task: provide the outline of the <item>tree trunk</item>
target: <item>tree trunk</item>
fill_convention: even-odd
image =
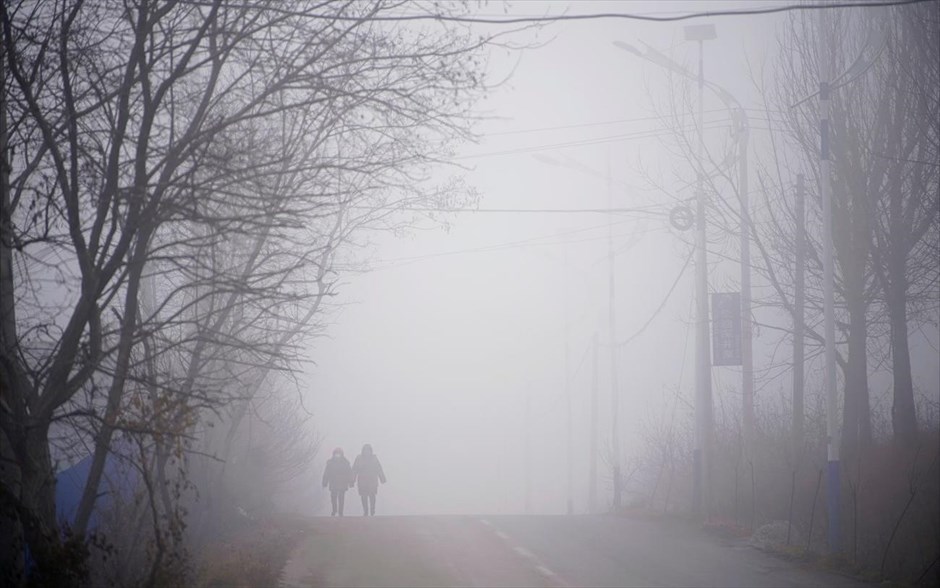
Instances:
[[[845,378],[842,441],[843,462],[851,463],[861,450],[871,443],[871,426],[867,371],[867,309],[861,291],[848,293],[846,300],[849,312],[848,354]]]
[[[120,329],[119,349],[109,390],[102,424],[96,436],[92,462],[75,518],[74,527],[76,533],[81,535],[86,532],[97,499],[99,486],[111,448],[111,441],[121,410],[121,401],[130,372],[131,356],[137,331],[137,323],[139,299],[138,295],[151,232],[150,226],[140,230],[133,257],[128,263],[129,267],[125,296],[124,313]]]
[[[13,271],[11,209],[9,178],[7,113],[6,96],[6,69],[5,48],[0,37],[0,355],[0,401],[7,403],[11,409],[19,404],[10,393],[12,387],[20,385],[14,375],[16,335]],[[23,530],[14,507],[0,494],[0,580],[2,584],[20,583],[24,566],[22,544]],[[11,446],[10,432],[0,429],[0,491],[16,488],[19,484],[17,468],[13,467],[15,455]],[[13,419],[18,419],[20,415],[9,415]]]
[[[47,424],[33,422],[26,433],[25,446],[26,457],[21,465],[20,506],[19,518],[25,540],[29,547],[30,556],[35,562],[34,576],[38,574],[38,585],[79,586],[84,579],[84,561],[73,561],[62,552],[62,542],[56,516],[55,494],[56,480],[49,449]]]
[[[21,518],[17,511],[14,491],[20,487],[19,479],[20,475],[19,468],[11,465],[18,463],[6,436],[4,432],[0,432],[0,530],[0,585],[20,585],[24,580],[25,565],[23,544],[24,540]]]
[[[80,546],[64,541],[56,514],[56,476],[52,462],[48,437],[48,422],[31,419],[22,426],[23,435],[16,439],[15,455],[18,466],[18,475],[5,474],[0,490],[0,510],[4,526],[0,532],[4,536],[3,547],[12,551],[2,553],[4,567],[0,571],[0,579],[3,585],[22,585],[26,580],[24,556],[26,546],[32,563],[28,572],[30,585],[71,587],[86,585],[88,580],[87,563]]]
[[[893,380],[892,428],[895,442],[910,447],[916,444],[917,428],[913,392],[906,308],[906,299],[902,286],[891,288],[895,291],[890,294],[888,307],[890,324],[890,334]]]

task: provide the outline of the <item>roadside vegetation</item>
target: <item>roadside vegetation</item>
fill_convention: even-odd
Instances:
[[[760,287],[751,307],[755,333],[774,354],[755,358],[754,429],[749,431],[740,387],[728,384],[713,392],[714,423],[706,485],[705,527],[728,537],[750,537],[755,545],[781,554],[853,571],[867,578],[935,586],[940,578],[940,409],[937,389],[919,389],[912,374],[911,345],[934,346],[940,312],[940,165],[940,7],[936,2],[874,11],[833,10],[827,21],[808,14],[794,14],[779,32],[777,61],[754,65],[752,79],[765,109],[732,114],[731,135],[723,144],[710,145],[703,160],[695,155],[696,140],[681,123],[694,113],[690,78],[672,75],[661,115],[675,130],[670,144],[705,176],[710,254],[740,260],[740,244],[725,238],[747,224],[751,234],[751,271]],[[832,199],[841,471],[841,554],[828,553],[826,497],[827,437],[823,363],[823,313],[819,128],[816,108],[807,99],[818,91],[821,38],[832,59]],[[683,514],[691,511],[693,412],[678,389],[645,423],[646,447],[621,467],[635,507],[663,514]],[[748,192],[750,215],[741,218],[741,188],[734,153],[749,120],[750,128],[757,181]],[[875,388],[873,375],[877,373],[888,386]],[[937,370],[936,357],[920,370]],[[737,278],[720,278],[736,287]]]
[[[272,495],[296,492],[319,447],[310,408],[303,405],[294,375],[309,358],[307,343],[321,332],[343,273],[361,267],[360,249],[373,231],[403,230],[426,216],[421,209],[443,210],[475,199],[457,179],[431,179],[454,143],[469,136],[473,104],[486,92],[486,54],[507,30],[481,35],[454,21],[396,22],[401,10],[430,11],[424,3],[268,1],[228,2],[68,0],[67,2],[0,2],[0,153],[0,224],[0,567],[3,585],[180,585],[216,572],[202,564],[219,536],[245,540],[248,554],[282,553],[284,545],[226,533],[231,520],[270,521]],[[459,17],[472,7],[457,2],[434,4],[437,14]],[[253,558],[239,557],[246,579],[254,577]]]

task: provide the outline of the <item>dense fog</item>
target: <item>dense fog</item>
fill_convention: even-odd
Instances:
[[[710,553],[700,530],[858,573],[917,584],[936,566],[940,455],[940,2],[907,0],[867,4],[746,1],[308,2],[300,0],[124,2],[23,0],[0,8],[0,585],[268,585],[288,577],[300,585],[385,584],[616,585],[711,583],[750,585],[752,576],[700,576],[691,556],[682,576],[623,576],[662,533],[675,552]],[[418,554],[447,563],[421,577],[341,568],[356,540],[400,563]]]
[[[534,213],[526,210],[628,208],[636,211],[613,214],[617,342],[643,331],[618,351],[623,459],[641,459],[645,434],[658,423],[692,419],[695,347],[692,267],[684,269],[693,235],[671,227],[668,214],[676,203],[693,197],[694,171],[675,146],[673,115],[690,125],[695,102],[694,87],[655,64],[614,46],[614,41],[653,47],[694,72],[698,44],[682,40],[685,23],[573,22],[554,24],[536,37],[547,44],[516,54],[493,53],[490,68],[513,75],[482,102],[485,119],[478,124],[479,143],[462,147],[454,162],[467,168],[463,175],[478,192],[480,209],[523,209],[519,212],[470,212],[436,215],[445,228],[426,220],[404,235],[375,235],[363,254],[368,273],[350,277],[324,336],[310,345],[311,366],[299,383],[324,437],[323,461],[337,445],[351,455],[369,441],[381,456],[392,481],[380,490],[388,513],[508,513],[525,511],[526,475],[530,477],[531,512],[565,513],[567,494],[566,376],[573,423],[574,511],[588,511],[590,401],[593,378],[592,337],[598,333],[599,446],[601,451],[599,507],[610,506],[610,398],[607,219],[603,213]],[[774,84],[782,49],[778,39],[792,15],[723,18],[716,23],[717,39],[705,43],[705,76],[734,95],[750,116],[752,162],[771,153],[770,129],[781,132],[783,115],[769,110],[760,88]],[[773,415],[788,406],[791,375],[779,331],[758,325],[754,330],[757,407]],[[916,389],[935,407],[939,396],[936,323],[911,332],[912,367]],[[739,290],[734,233],[711,230],[710,291]],[[717,160],[728,150],[729,115],[718,96],[705,91],[707,138]],[[715,410],[740,415],[740,367],[714,367]],[[872,406],[883,415],[891,406],[891,373],[885,364],[871,366]],[[807,368],[807,403],[822,403],[821,358],[814,357]],[[648,14],[680,13],[689,6],[634,3],[629,8]],[[752,163],[751,205],[759,210],[767,196],[756,183],[757,165]],[[561,5],[528,3],[513,10],[534,14],[559,12]],[[617,9],[618,2],[568,6],[571,14]],[[778,309],[754,309],[759,321],[786,326]],[[766,281],[754,276],[755,297],[771,291]]]

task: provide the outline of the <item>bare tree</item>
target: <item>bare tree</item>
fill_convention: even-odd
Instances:
[[[880,87],[879,99],[889,104],[889,132],[884,143],[870,146],[872,155],[888,161],[885,189],[875,203],[873,231],[873,267],[881,288],[890,328],[890,345],[894,386],[893,393],[892,421],[895,440],[912,448],[917,442],[917,425],[909,346],[909,322],[912,310],[936,310],[935,292],[938,275],[936,251],[930,244],[940,222],[940,174],[938,142],[940,138],[940,46],[936,43],[940,30],[940,6],[933,3],[907,10],[892,10],[884,53],[873,68]]]
[[[896,7],[886,12],[870,9],[836,11],[827,34],[836,72],[846,71],[833,89],[832,133],[833,155],[833,223],[836,263],[837,325],[845,353],[836,356],[845,377],[843,400],[843,448],[850,456],[872,439],[868,373],[890,351],[895,384],[894,421],[897,440],[909,442],[916,430],[908,344],[908,321],[925,319],[936,313],[935,290],[937,279],[935,235],[938,226],[936,88],[936,5]],[[796,224],[806,222],[807,289],[804,331],[813,357],[821,351],[822,286],[818,183],[818,122],[813,104],[818,84],[816,39],[819,22],[810,14],[793,15],[779,40],[779,55],[772,64],[770,86],[760,86],[767,109],[763,117],[770,131],[770,141],[756,144],[768,148],[758,162],[758,183],[766,201],[754,207],[747,220],[758,257],[751,265],[771,287],[771,295],[756,299],[754,308],[782,309],[796,321],[793,264]],[[692,113],[690,78],[673,72],[665,109],[661,114],[673,130],[671,148],[704,176],[712,200],[707,208],[710,252],[733,260],[739,252],[728,237],[738,232],[740,187],[728,158],[734,147],[712,140],[699,161],[688,123]],[[798,172],[817,180],[808,182],[811,203],[806,221],[795,219],[793,188]],[[765,313],[762,325],[789,337],[791,326],[776,323],[776,312]],[[764,369],[765,379],[788,372],[789,361]],[[733,134],[738,124],[732,111],[730,122],[716,121],[705,126],[730,126]]]
[[[100,0],[75,0],[62,3],[25,2],[0,5],[3,55],[3,224],[0,289],[3,355],[0,364],[0,496],[6,523],[28,543],[40,574],[53,574],[62,545],[55,515],[55,460],[76,458],[74,448],[93,444],[93,464],[76,520],[77,531],[87,530],[105,463],[117,433],[137,439],[139,462],[152,498],[160,492],[166,465],[200,435],[202,419],[234,401],[251,399],[270,369],[287,370],[297,362],[297,343],[312,326],[322,300],[332,293],[334,254],[359,230],[392,226],[395,209],[443,196],[427,180],[427,171],[450,140],[465,134],[469,107],[481,88],[482,49],[495,40],[443,22],[410,27],[377,18],[402,8],[393,1],[322,3],[267,1],[245,3],[138,0],[118,7]],[[10,544],[1,556],[7,570],[21,562],[20,548]],[[39,285],[49,279],[60,285],[52,293]],[[166,494],[152,502],[171,510]],[[464,11],[467,7],[444,5],[439,10]]]
[[[936,281],[935,260],[929,256],[929,233],[936,230],[938,208],[936,166],[930,164],[929,146],[935,131],[936,90],[918,86],[910,79],[929,79],[936,59],[917,56],[916,39],[929,38],[930,6],[896,8],[886,14],[870,11],[841,11],[827,35],[834,45],[830,50],[850,74],[834,91],[832,122],[834,168],[833,227],[839,277],[837,288],[844,305],[848,355],[844,365],[845,381],[843,424],[843,447],[849,458],[872,439],[867,373],[880,336],[870,330],[884,320],[890,325],[890,345],[895,383],[893,412],[896,438],[909,443],[916,431],[907,328],[911,305],[924,308],[924,294]],[[794,105],[813,92],[816,48],[812,42],[818,22],[794,17],[782,47],[788,49],[776,65],[780,77],[772,104],[783,112],[787,133],[798,149],[794,160],[815,174],[816,125],[811,109]],[[820,252],[817,240],[809,239],[810,268],[818,274]],[[787,233],[777,226],[778,251],[792,251]],[[860,72],[849,66],[856,60],[872,60],[872,66]],[[878,53],[863,55],[872,49],[869,39],[881,39]],[[788,201],[783,190],[779,202]],[[927,298],[927,307],[936,306]]]

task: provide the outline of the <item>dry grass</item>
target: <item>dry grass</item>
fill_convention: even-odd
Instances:
[[[202,551],[194,585],[201,588],[224,587],[248,588],[276,586],[285,565],[302,532],[302,522],[271,518],[232,532],[229,536],[211,543]]]
[[[923,423],[917,447],[899,447],[891,441],[887,431],[882,430],[878,440],[853,461],[842,461],[841,488],[842,553],[836,556],[826,553],[827,522],[825,466],[825,423],[821,415],[807,415],[805,445],[795,452],[789,436],[789,415],[764,413],[759,424],[759,433],[748,453],[743,450],[739,428],[732,417],[716,423],[710,514],[705,530],[727,537],[741,537],[772,521],[790,521],[794,538],[773,548],[774,553],[812,565],[883,581],[920,586],[939,585],[936,562],[940,549],[940,434],[935,423]],[[637,491],[646,495],[648,508],[665,513],[687,513],[690,507],[691,441],[687,426],[679,423],[674,427],[652,427],[644,465],[649,471],[665,473],[652,478],[657,482]]]

